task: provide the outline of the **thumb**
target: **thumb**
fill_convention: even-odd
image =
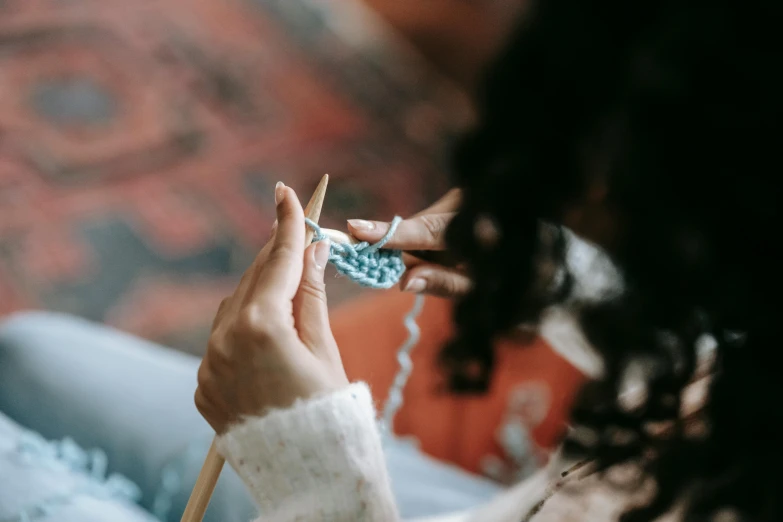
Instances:
[[[305,251],[302,278],[296,295],[293,301],[293,310],[297,331],[302,342],[315,352],[335,344],[330,326],[324,280],[324,272],[328,259],[330,247],[329,239],[324,239],[309,246]]]

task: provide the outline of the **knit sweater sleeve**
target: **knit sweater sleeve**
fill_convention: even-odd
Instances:
[[[218,449],[238,473],[250,490],[260,509],[260,516],[256,522],[323,521],[342,521],[392,522],[399,520],[391,489],[371,394],[366,384],[356,383],[334,393],[299,402],[289,409],[274,411],[262,417],[248,417],[218,438]]]

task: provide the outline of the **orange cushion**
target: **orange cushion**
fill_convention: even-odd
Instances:
[[[511,426],[521,427],[530,438],[532,459],[543,459],[559,442],[575,394],[585,379],[582,373],[540,339],[524,347],[512,341],[502,341],[497,344],[497,362],[489,392],[483,396],[469,397],[438,393],[435,386],[443,380],[435,364],[438,351],[452,334],[451,301],[428,297],[418,321],[421,331],[421,340],[412,353],[414,369],[404,393],[404,403],[395,420],[395,432],[400,435],[410,435],[419,440],[422,450],[436,457],[477,473],[487,472],[487,463],[501,463],[507,473],[513,474],[520,464],[500,435]],[[412,306],[413,296],[392,290],[364,295],[337,308],[332,314],[332,326],[350,379],[368,381],[379,404],[385,400],[397,369],[396,351],[408,335],[401,320]]]

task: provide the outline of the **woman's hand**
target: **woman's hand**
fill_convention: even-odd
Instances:
[[[221,303],[214,321],[207,351],[198,373],[198,387],[195,397],[197,408],[219,435],[244,416],[262,414],[272,408],[287,408],[297,400],[338,389],[348,385],[338,349],[330,328],[323,278],[329,251],[328,239],[304,248],[305,227],[303,210],[293,190],[278,182],[275,192],[277,219],[270,242],[262,249],[252,265],[244,274],[234,294]]]
[[[444,297],[456,297],[467,293],[471,286],[471,280],[458,268],[451,266],[443,254],[445,249],[445,232],[460,203],[461,193],[459,189],[453,189],[433,205],[410,218],[400,222],[395,234],[384,247],[404,250],[404,260],[408,269],[400,281],[400,286],[403,291],[429,294]],[[388,231],[390,223],[360,220],[348,220],[349,232],[358,239],[372,243],[381,239]]]

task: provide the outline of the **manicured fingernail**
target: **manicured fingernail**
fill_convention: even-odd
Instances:
[[[330,243],[329,239],[324,239],[317,242],[315,247],[314,258],[316,268],[320,271],[324,269],[328,260],[330,249]]]
[[[402,289],[407,292],[418,293],[422,291],[426,288],[426,281],[421,278],[417,277],[410,279],[407,283]]]
[[[285,187],[285,186],[282,182],[278,181],[275,186],[275,192],[274,190],[275,200],[275,205],[279,205],[280,201],[282,201],[284,192],[283,191]]]
[[[358,219],[352,219],[347,221],[349,225],[356,230],[360,230],[365,231],[373,230],[376,226],[374,222]]]

